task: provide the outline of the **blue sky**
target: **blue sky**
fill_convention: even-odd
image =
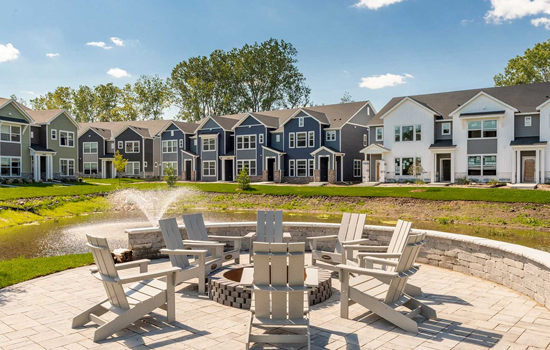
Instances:
[[[51,90],[60,85],[74,87],[112,82],[119,85],[134,81],[142,74],[158,74],[166,78],[177,63],[192,56],[207,55],[214,49],[229,49],[273,37],[290,42],[298,49],[299,66],[312,90],[312,101],[317,104],[337,103],[346,90],[356,100],[372,100],[378,110],[393,96],[493,86],[493,75],[501,72],[509,59],[523,52],[527,48],[550,37],[550,0],[284,0],[134,1],[1,1],[4,15],[0,32],[0,97],[15,94],[27,100]],[[109,49],[85,44],[103,42]],[[113,71],[118,78],[106,73],[115,68],[125,71]],[[46,54],[60,54],[50,58]]]

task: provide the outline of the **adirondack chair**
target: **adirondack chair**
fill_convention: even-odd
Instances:
[[[254,242],[254,266],[252,292],[254,297],[248,329],[246,350],[248,350],[251,342],[277,344],[307,343],[310,350],[310,324],[308,290],[304,283],[305,243],[270,243]],[[268,327],[272,326],[277,328],[287,326],[304,328],[307,334],[265,334],[255,335],[251,334],[253,326]]]
[[[398,220],[388,246],[375,246],[353,245],[344,245],[344,249],[346,250],[348,256],[351,256],[353,250],[357,250],[361,251],[357,255],[360,267],[366,267],[370,260],[367,257],[376,257],[396,261],[401,255],[406,245],[407,238],[411,231],[412,223],[402,220]],[[422,296],[423,293],[420,287],[407,283],[405,290],[406,293],[415,296]],[[378,267],[387,271],[395,271],[395,267],[392,265],[377,264],[375,265],[370,262],[370,268]],[[383,281],[388,281],[388,278],[379,278]],[[415,267],[420,268],[417,263]]]
[[[346,256],[347,252],[343,249],[343,245],[359,245],[366,244],[370,242],[368,239],[361,239],[366,219],[366,214],[359,214],[343,213],[342,219],[338,235],[334,235],[313,237],[308,237],[309,245],[312,252],[312,264],[317,265],[319,259],[322,263],[322,267],[331,270],[336,270],[334,265],[342,263],[347,263],[349,258],[353,258],[353,256]],[[323,251],[317,248],[317,243],[321,241],[336,241],[336,245],[333,252]]]
[[[165,244],[167,248],[159,251],[169,256],[172,266],[180,269],[176,275],[176,285],[191,279],[198,278],[198,289],[200,294],[205,294],[206,288],[206,279],[209,273],[221,267],[222,263],[221,252],[225,244],[212,242],[207,243],[203,242],[188,242],[184,244],[177,222],[175,218],[159,220],[159,223]],[[207,259],[207,254],[213,251],[215,252]],[[189,257],[194,257],[194,261],[190,262]],[[185,249],[189,247],[194,249]]]
[[[394,266],[395,270],[391,272],[378,269],[358,267],[344,264],[337,265],[341,283],[341,318],[348,318],[350,305],[357,303],[368,309],[374,313],[408,332],[418,333],[418,325],[412,318],[420,314],[429,319],[437,318],[436,311],[405,293],[405,288],[408,278],[419,270],[413,265],[424,243],[426,234],[409,234],[406,239],[406,246],[397,261],[387,260],[375,257],[367,257],[369,265],[376,263]],[[403,307],[412,310],[405,313],[395,310],[399,307]],[[380,280],[387,279],[389,284]]]
[[[253,242],[280,243],[287,242],[292,238],[289,232],[283,232],[283,216],[282,211],[269,211],[259,210],[257,213],[257,232],[251,232],[244,236],[249,240],[249,254],[252,261],[253,254]]]
[[[226,261],[233,260],[236,264],[240,263],[241,240],[245,238],[241,236],[230,236],[208,235],[202,214],[192,214],[188,215],[183,215],[183,218],[189,240],[184,240],[185,246],[189,243],[219,243],[219,241],[229,241],[233,242],[233,248],[224,252],[222,248],[222,250],[220,255],[223,254],[223,260]]]
[[[72,328],[80,327],[89,322],[94,322],[100,326],[94,333],[94,342],[100,341],[121,330],[156,309],[161,308],[167,311],[168,322],[175,322],[175,298],[174,293],[176,273],[178,269],[173,267],[152,272],[147,272],[147,264],[149,260],[134,261],[115,265],[105,238],[86,235],[88,241],[87,245],[92,251],[96,267],[91,269],[93,276],[102,281],[108,298],[81,313],[73,318]],[[118,270],[128,269],[140,266],[140,273],[125,277],[119,277]],[[109,321],[105,320],[100,317],[108,312],[116,314],[115,318]],[[166,277],[166,282],[155,279],[159,277]],[[133,283],[125,290],[122,285]]]

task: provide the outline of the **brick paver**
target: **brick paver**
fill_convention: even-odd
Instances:
[[[333,277],[334,294],[328,301],[312,307],[311,317],[313,349],[488,349],[550,349],[550,311],[530,298],[497,284],[461,273],[426,265],[411,279],[427,293],[422,299],[438,311],[438,320],[425,320],[420,317],[420,334],[412,334],[401,330],[356,304],[350,308],[350,320],[339,318],[339,281]],[[219,305],[204,296],[198,296],[196,285],[184,284],[178,286],[176,298],[177,322],[167,325],[164,311],[160,310],[105,341],[96,344],[90,340],[96,326],[92,324],[76,329],[71,329],[71,318],[80,311],[105,298],[105,292],[101,283],[90,275],[87,268],[78,268],[29,281],[0,290],[0,349],[127,349],[171,348],[178,349],[243,349],[249,311]],[[158,261],[151,265],[151,270],[166,267],[167,261]],[[278,349],[273,346],[254,346],[253,349]],[[248,254],[243,254],[240,261],[248,261]]]

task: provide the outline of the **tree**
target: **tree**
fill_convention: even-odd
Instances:
[[[107,121],[118,121],[122,120],[118,110],[116,109],[121,98],[122,93],[120,88],[116,86],[112,83],[102,84],[94,87],[94,93],[96,97],[93,105],[98,121],[102,122]]]
[[[120,185],[120,173],[124,172],[125,171],[128,160],[124,158],[122,154],[117,150],[114,156],[113,164],[117,172],[117,176],[119,180],[119,187]]]
[[[507,86],[523,84],[546,82],[550,82],[550,38],[549,40],[541,43],[537,43],[533,48],[526,50],[523,56],[517,56],[509,61],[503,73],[495,75],[494,78],[495,86]]]
[[[354,102],[349,92],[345,92],[340,101],[341,104],[346,103],[350,103]]]
[[[419,184],[423,183],[423,181],[419,179],[419,175],[420,176],[424,173],[424,169],[421,164],[421,163],[416,161],[409,167],[408,174],[409,175],[413,176],[416,178],[415,183],[417,186],[417,188]]]
[[[49,92],[44,95],[42,95],[30,100],[32,107],[37,110],[54,109],[64,109],[72,115],[74,106],[73,103],[73,94],[74,90],[69,87],[65,87],[59,86],[53,92]]]
[[[239,172],[237,176],[237,180],[239,189],[243,190],[247,190],[250,189],[250,178],[249,176],[247,167],[243,167]]]
[[[10,97],[10,99],[11,99],[20,104],[24,106],[27,106],[27,101],[23,99],[19,98],[14,94],[13,93]]]
[[[77,122],[94,122],[98,120],[97,111],[94,107],[96,103],[96,95],[94,89],[89,87],[85,85],[80,85],[78,89],[74,91],[72,96],[74,109],[72,116],[74,117]]]
[[[119,89],[117,99],[117,106],[111,110],[111,120],[116,121],[134,121],[139,119],[139,114],[136,94],[131,84],[127,84],[121,89]]]
[[[175,171],[174,167],[170,164],[164,168],[164,175],[165,173],[164,179],[167,183],[169,187],[174,187],[175,184],[177,180],[177,176],[175,175]]]
[[[168,82],[161,78],[157,75],[153,76],[142,75],[136,82],[133,89],[136,99],[136,103],[138,107],[139,113],[142,119],[147,120],[151,119],[156,120],[161,119],[164,110],[170,107],[172,99],[172,91]]]

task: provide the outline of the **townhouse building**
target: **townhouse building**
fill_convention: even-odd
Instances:
[[[364,155],[364,181],[379,182],[398,182],[413,179],[411,168],[419,164],[422,169],[421,179],[432,183],[441,182],[454,183],[464,179],[480,182],[495,180],[514,183],[543,183],[548,181],[550,175],[547,168],[550,158],[548,143],[550,136],[550,83],[540,83],[503,87],[486,88],[393,98],[368,123],[371,138],[368,146],[361,151]]]
[[[76,140],[79,126],[71,116],[64,110],[55,110],[35,111],[26,107],[11,99],[0,98],[0,165],[1,169],[0,178],[22,178],[35,181],[58,180],[64,178],[74,178],[78,175],[78,171],[76,162],[78,157],[78,146]]]

